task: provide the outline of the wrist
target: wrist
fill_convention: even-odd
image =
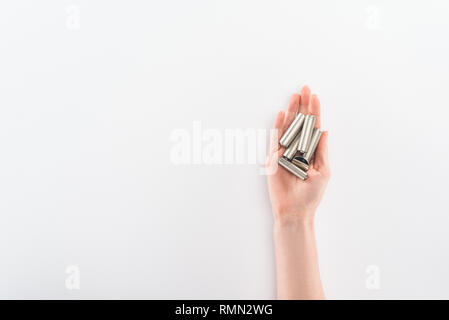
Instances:
[[[306,212],[301,214],[274,214],[274,225],[275,229],[286,229],[284,228],[291,229],[314,229],[314,212]]]

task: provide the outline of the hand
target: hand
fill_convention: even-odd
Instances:
[[[298,178],[277,164],[277,162],[284,152],[285,148],[280,146],[279,141],[281,137],[293,120],[298,112],[306,114],[313,114],[317,117],[315,127],[321,127],[320,116],[320,102],[316,95],[311,95],[310,89],[306,86],[301,89],[301,94],[295,94],[291,97],[286,114],[281,110],[277,115],[271,140],[267,164],[270,173],[267,177],[268,181],[269,194],[276,223],[303,222],[313,222],[313,218],[316,210],[320,202],[330,177],[330,172],[328,160],[328,150],[327,146],[328,132],[323,132],[315,153],[314,159],[308,170],[308,178],[304,181]]]

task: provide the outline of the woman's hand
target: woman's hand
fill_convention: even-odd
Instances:
[[[301,89],[301,94],[295,94],[291,97],[286,114],[281,110],[277,115],[274,125],[274,133],[271,140],[267,164],[269,171],[273,173],[268,176],[268,185],[270,198],[276,223],[303,222],[313,221],[314,214],[320,202],[327,185],[330,175],[327,146],[328,132],[323,132],[315,153],[314,159],[307,173],[309,177],[303,181],[287,171],[282,167],[278,166],[277,162],[286,149],[280,146],[279,141],[282,135],[287,129],[294,119],[297,113],[312,114],[316,116],[316,122],[315,127],[321,127],[320,114],[320,103],[317,95],[311,95],[310,89],[306,86]]]
[[[274,237],[276,261],[277,287],[277,295],[279,299],[324,299],[325,297],[320,278],[318,260],[318,256],[314,232],[314,215],[327,185],[330,175],[327,150],[327,132],[323,132],[315,153],[314,159],[308,170],[308,178],[304,181],[282,168],[276,163],[285,151],[279,144],[280,138],[296,116],[297,112],[316,115],[316,126],[320,128],[320,102],[316,95],[311,96],[309,87],[303,87],[300,94],[294,94],[291,98],[286,114],[281,110],[276,117],[267,164],[268,170],[272,174],[268,176],[268,186],[275,221],[274,228]]]

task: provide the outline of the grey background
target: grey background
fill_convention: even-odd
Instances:
[[[286,106],[290,95],[306,83],[319,95],[323,108],[323,126],[330,131],[330,151],[333,175],[317,217],[317,232],[322,278],[328,298],[448,298],[449,272],[449,206],[447,201],[449,149],[447,122],[449,102],[447,91],[449,80],[449,3],[445,1],[195,1],[26,1],[3,1],[0,5],[0,284],[0,298],[275,298],[275,287],[271,214],[265,180],[256,164],[175,166],[170,160],[170,134],[177,129],[191,130],[193,121],[201,121],[204,129],[249,128],[270,128],[277,110]],[[79,266],[81,290],[68,290],[65,285],[68,265]],[[376,265],[380,271],[380,290],[369,290],[366,285],[368,265]],[[68,24],[70,5],[80,11],[79,29]]]

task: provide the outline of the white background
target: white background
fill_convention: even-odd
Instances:
[[[322,278],[328,298],[449,298],[449,181],[448,99],[449,72],[449,3],[445,1],[136,1],[76,0],[68,1],[3,1],[0,5],[0,298],[275,298],[275,286],[271,212],[264,178],[255,164],[175,166],[170,159],[172,131],[182,129],[192,132],[193,121],[201,121],[203,129],[252,128],[269,129],[278,110],[285,107],[291,94],[307,83],[321,98],[323,111],[323,127],[329,130],[333,176],[317,216],[317,232]],[[80,269],[80,290],[67,290],[65,269],[72,264]],[[367,284],[369,265],[375,265],[380,271],[380,288],[372,291]],[[79,27],[73,23],[73,10],[79,10]]]

